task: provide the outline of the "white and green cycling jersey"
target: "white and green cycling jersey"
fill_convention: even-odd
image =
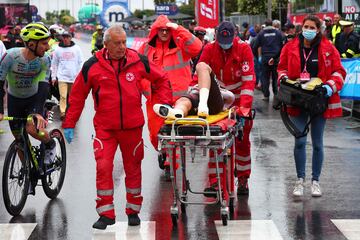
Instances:
[[[23,48],[13,48],[8,50],[2,58],[0,66],[0,81],[5,81],[6,79],[8,83],[7,92],[14,97],[21,98],[27,98],[32,96],[38,93],[38,88],[39,82],[48,82],[50,71],[51,60],[48,54],[45,54],[42,58],[38,57],[30,61],[25,59],[22,53]]]

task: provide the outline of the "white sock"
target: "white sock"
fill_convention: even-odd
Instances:
[[[199,91],[199,106],[206,106],[207,108],[207,103],[209,95],[209,89],[205,88],[201,88]]]

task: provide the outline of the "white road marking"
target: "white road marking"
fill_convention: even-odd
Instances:
[[[37,224],[35,223],[9,223],[7,224],[0,224],[0,232],[1,240],[26,240],[28,239],[35,228]]]
[[[335,225],[343,234],[348,240],[360,240],[360,219],[331,219],[331,220]]]
[[[106,230],[99,230],[95,229],[93,233],[93,240],[110,240],[108,239],[115,240],[155,240],[155,236],[156,224],[154,221],[142,221],[140,226],[128,226],[128,222],[116,222],[114,225],[108,226]]]
[[[272,220],[232,220],[228,222],[228,226],[223,226],[222,221],[215,221],[217,232],[220,240],[239,240],[237,239],[246,240],[283,240],[276,226]]]

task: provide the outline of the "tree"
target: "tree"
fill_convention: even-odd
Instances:
[[[174,3],[177,1],[175,0],[154,0],[154,4],[157,5],[170,3]]]
[[[144,16],[151,16],[155,14],[155,11],[154,10],[146,9],[144,10],[135,10],[133,14],[135,16],[141,19],[143,19]]]
[[[184,4],[179,7],[179,12],[185,14],[192,15],[190,16],[195,16],[195,0],[189,0],[189,3],[188,4]]]
[[[230,15],[230,13],[234,12],[238,12],[238,2],[233,0],[225,0],[225,13],[226,15]]]
[[[240,13],[247,15],[266,15],[266,1],[268,0],[239,0],[239,9]]]

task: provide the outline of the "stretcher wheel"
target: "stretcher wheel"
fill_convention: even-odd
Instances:
[[[181,212],[184,214],[186,214],[186,204],[182,203],[181,204]]]
[[[188,204],[184,203],[181,202],[180,204],[181,208],[181,212],[184,214],[186,214],[186,209],[187,205]],[[183,201],[187,201],[187,197],[186,196],[182,196],[184,197],[181,197],[182,202]]]
[[[177,227],[178,214],[171,214],[171,216],[172,222],[174,227]]]
[[[234,212],[234,197],[230,197],[229,202],[229,210],[232,215]]]
[[[228,214],[222,214],[221,216],[223,225],[226,226],[227,226],[228,220]]]

